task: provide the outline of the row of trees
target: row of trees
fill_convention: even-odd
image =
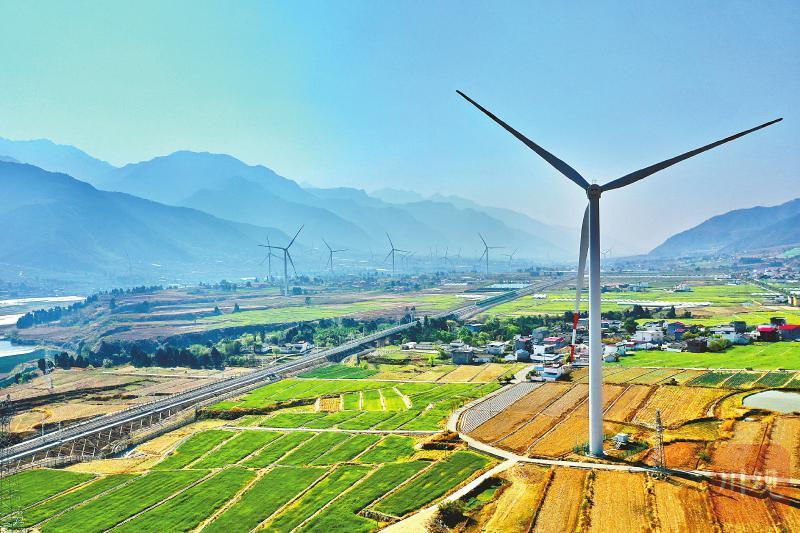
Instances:
[[[33,327],[34,325],[52,322],[60,320],[66,315],[97,301],[98,297],[96,294],[86,298],[86,300],[81,302],[76,302],[66,307],[57,306],[47,309],[36,310],[26,313],[17,320],[16,327],[20,329]]]

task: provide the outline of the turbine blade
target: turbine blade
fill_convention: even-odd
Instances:
[[[304,226],[304,223],[298,230],[294,237],[292,238],[290,242],[286,247],[287,251],[290,248],[295,241],[297,237],[302,230]]]
[[[384,264],[392,254],[394,251],[394,249],[387,254],[384,260]]]
[[[389,240],[391,248],[394,249],[394,246],[390,236],[389,235],[387,231],[386,235],[388,240]]]
[[[330,251],[332,250],[330,246],[324,238],[322,239],[324,243],[329,250]]]
[[[577,314],[580,310],[580,304],[581,294],[584,278],[589,242],[589,225],[588,221],[589,213],[589,208],[587,204],[584,215],[581,230],[579,253],[578,267],[576,287],[575,311]]]
[[[776,123],[782,120],[782,117],[752,128],[704,146],[669,159],[636,171],[619,178],[611,181],[602,186],[603,191],[624,187],[689,158],[746,135]]]
[[[266,260],[267,260],[268,256],[265,256],[261,261],[259,264],[259,266],[263,265]]]
[[[297,274],[295,266],[292,258],[287,248],[286,253],[287,257],[289,261],[292,266],[294,273],[294,274],[296,278]]]
[[[485,247],[487,247],[488,246],[485,240],[480,233],[478,233],[479,237],[482,241]]]
[[[473,105],[535,152],[552,166],[569,179],[584,189],[588,188],[589,184],[585,178],[573,168],[563,161],[529,139],[514,129],[506,123],[466,95],[459,90],[456,92]]]

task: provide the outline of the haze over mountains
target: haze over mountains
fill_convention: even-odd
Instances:
[[[160,269],[209,275],[213,272],[256,275],[261,254],[256,245],[269,237],[273,244],[282,244],[305,223],[295,256],[298,268],[313,271],[323,270],[323,237],[333,246],[348,248],[351,258],[376,257],[376,267],[387,250],[386,232],[391,234],[396,246],[422,257],[434,253],[476,258],[483,251],[476,233],[480,232],[490,245],[506,248],[494,252],[493,260],[518,249],[517,257],[542,261],[575,259],[578,230],[550,225],[513,210],[482,205],[457,196],[435,195],[427,198],[411,191],[384,189],[368,193],[360,189],[304,187],[262,165],[248,165],[229,155],[183,151],[118,168],[75,148],[46,140],[14,141],[0,138],[0,179],[6,200],[0,208],[0,222],[6,230],[0,238],[0,261],[6,270],[32,268],[47,272],[75,272],[113,275],[139,268],[150,276]],[[781,206],[732,211],[672,237],[651,252],[654,257],[700,254],[712,251],[735,252],[800,242],[800,199]],[[604,248],[614,247],[614,256],[640,252],[604,237]],[[304,249],[316,255],[302,258]]]

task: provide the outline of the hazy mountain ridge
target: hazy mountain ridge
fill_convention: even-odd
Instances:
[[[0,187],[4,192],[4,201],[0,206],[0,223],[5,231],[0,232],[0,265],[5,269],[32,269],[47,273],[91,275],[112,274],[119,276],[135,268],[140,272],[146,269],[150,277],[160,271],[176,273],[191,268],[206,271],[252,272],[252,264],[257,263],[255,245],[269,233],[273,239],[285,239],[286,235],[275,230],[227,221],[193,209],[165,205],[126,194],[103,191],[65,174],[49,172],[31,165],[0,162]]]
[[[800,198],[775,206],[767,207],[761,206],[734,210],[713,217],[694,227],[674,235],[649,253],[653,256],[680,256],[722,252],[731,253],[800,243]]]

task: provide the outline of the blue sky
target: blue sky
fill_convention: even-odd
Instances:
[[[546,222],[576,226],[585,203],[581,191],[454,94],[459,88],[599,183],[781,115],[784,122],[604,197],[604,232],[642,248],[653,247],[670,234],[729,209],[778,203],[800,196],[800,115],[800,6],[795,2],[282,2],[3,2],[0,30],[0,136],[18,139],[45,138],[76,146],[118,165],[183,149],[227,152],[250,163],[262,163],[297,181],[322,186],[391,187],[456,194],[487,203],[522,210]]]

